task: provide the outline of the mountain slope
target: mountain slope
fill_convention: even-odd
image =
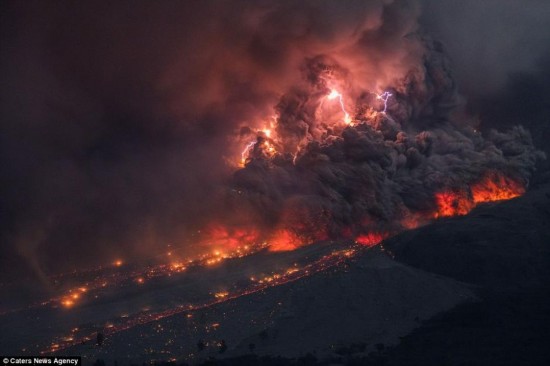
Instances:
[[[254,344],[256,354],[267,354],[293,357],[310,352],[326,355],[334,351],[334,347],[356,343],[369,344],[369,351],[375,343],[396,344],[401,337],[420,325],[421,321],[454,307],[459,303],[475,300],[475,296],[466,285],[395,262],[378,248],[351,262],[343,268],[339,267],[257,293],[227,301],[209,308],[177,315],[120,332],[109,337],[101,348],[86,345],[76,346],[64,352],[68,354],[83,354],[89,360],[99,359],[110,360],[116,359],[123,363],[150,360],[164,360],[172,358],[196,362],[211,356],[220,356],[218,344],[224,339],[228,348],[223,356],[233,356],[249,353],[250,344]],[[197,342],[204,340],[205,349],[198,353]]]
[[[466,216],[446,219],[410,232],[406,232],[389,240],[385,244],[394,254],[396,260],[412,266],[491,289],[514,290],[538,288],[549,283],[550,276],[550,188],[547,186],[516,199],[504,202],[482,205]]]
[[[435,317],[403,339],[400,345],[386,355],[385,362],[390,365],[529,365],[546,365],[550,364],[550,282],[550,187],[544,186],[512,201],[480,207],[468,216],[443,220],[433,225],[400,235],[385,243],[394,251],[396,259],[413,266],[478,285],[476,292],[481,301],[462,305],[449,312]]]

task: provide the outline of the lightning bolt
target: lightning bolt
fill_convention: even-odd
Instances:
[[[344,120],[345,124],[349,125],[352,121],[352,120],[349,114],[346,110],[343,101],[343,97],[341,93],[334,89],[332,89],[330,93],[326,96],[328,100],[333,100],[337,98],[338,98],[341,109],[344,114]]]
[[[258,141],[255,141],[248,143],[243,151],[242,150],[241,157],[241,166],[245,167],[244,166],[248,157],[250,151],[254,146],[257,142]]]
[[[384,108],[382,112],[382,113],[386,113],[387,108],[387,104],[388,100],[393,94],[389,92],[386,91],[381,94],[376,94],[376,99],[381,100],[384,102]]]

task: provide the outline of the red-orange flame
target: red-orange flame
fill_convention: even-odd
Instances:
[[[410,213],[401,219],[400,223],[402,227],[402,228],[410,230],[417,228],[426,224],[433,218],[424,214],[414,213],[416,214]]]
[[[474,203],[479,203],[503,200],[507,200],[521,196],[525,193],[525,187],[521,183],[496,172],[493,172],[486,175],[484,179],[471,187],[471,190]]]
[[[288,251],[296,249],[301,246],[307,244],[305,241],[289,230],[283,229],[275,232],[269,241],[270,247],[269,245],[270,251]]]
[[[259,240],[260,235],[258,230],[253,228],[232,228],[219,225],[212,225],[207,231],[207,243],[211,246],[227,249],[235,249],[240,246],[254,243]]]
[[[435,218],[444,217],[456,216],[461,215],[465,215],[473,209],[475,205],[470,199],[465,191],[446,191],[442,192],[435,193],[435,198],[438,208],[438,209],[434,216]]]
[[[369,247],[374,246],[378,244],[391,235],[389,233],[381,232],[368,232],[370,233],[360,235],[354,240],[358,243]]]
[[[248,227],[226,227],[222,225],[212,225],[205,231],[206,237],[205,243],[217,250],[221,250],[228,253],[248,245],[263,243],[268,246],[270,251],[289,251],[319,241],[329,239],[328,228],[330,224],[330,214],[315,215],[308,211],[293,207],[289,207],[285,212],[276,230],[264,231],[260,228]],[[520,182],[497,172],[490,172],[466,188],[443,190],[434,194],[436,209],[432,212],[409,212],[399,222],[402,229],[413,229],[428,223],[434,218],[458,216],[467,214],[480,203],[510,199],[522,195],[525,191],[524,185]],[[356,236],[355,242],[367,246],[373,246],[401,230],[389,232],[376,230]],[[367,217],[360,220],[358,224],[361,228],[376,227],[376,220]],[[340,238],[352,238],[354,230],[350,227],[343,227],[340,232]],[[217,259],[212,259],[212,263],[217,263]]]
[[[489,172],[479,181],[471,185],[469,191],[463,190],[452,190],[439,192],[435,194],[435,198],[437,206],[437,210],[434,216],[435,218],[462,215],[466,215],[475,207],[480,203],[512,199],[525,193],[525,188],[522,183],[497,172]]]

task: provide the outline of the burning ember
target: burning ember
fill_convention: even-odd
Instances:
[[[207,309],[217,304],[261,291],[274,286],[278,286],[295,281],[310,275],[345,265],[348,261],[363,250],[368,248],[353,246],[346,249],[334,250],[303,265],[294,264],[294,266],[282,271],[269,273],[251,277],[248,284],[228,290],[210,293],[212,298],[199,303],[187,303],[161,311],[153,311],[148,307],[143,308],[141,312],[132,315],[124,314],[117,319],[105,323],[102,327],[105,337],[132,327],[145,324],[178,314],[184,313],[186,318],[192,320],[194,312]],[[47,354],[61,351],[75,345],[93,340],[96,333],[84,328],[75,327],[66,335],[57,337],[41,354]],[[213,323],[205,326],[212,329],[220,327],[221,323]],[[197,266],[205,266],[208,262],[203,262]],[[159,327],[159,331],[164,330]]]

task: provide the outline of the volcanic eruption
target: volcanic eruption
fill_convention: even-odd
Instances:
[[[274,107],[274,114],[263,127],[241,126],[238,141],[245,144],[238,159],[242,165],[234,174],[228,188],[228,206],[221,211],[237,213],[229,225],[249,232],[249,239],[268,241],[272,250],[288,250],[321,240],[353,239],[371,246],[391,235],[445,216],[465,215],[480,203],[510,199],[524,193],[540,153],[533,146],[529,133],[520,126],[505,133],[494,131],[485,136],[478,132],[465,115],[453,116],[457,94],[444,55],[430,40],[416,39],[424,48],[424,69],[413,64],[403,78],[396,78],[381,90],[363,89],[368,82],[357,78],[353,69],[346,68],[327,54],[304,59],[301,69],[302,77],[285,93]],[[363,56],[368,60],[369,54],[366,50]]]
[[[463,286],[395,264],[385,241],[404,231],[466,215],[479,206],[524,196],[543,153],[535,148],[530,132],[520,125],[488,130],[468,109],[456,83],[445,47],[419,26],[421,7],[417,1],[395,0],[337,2],[303,1],[233,1],[134,3],[130,8],[125,2],[109,5],[85,3],[57,10],[43,9],[48,21],[24,21],[44,5],[14,4],[13,28],[27,31],[5,33],[24,63],[2,57],[7,70],[15,70],[3,88],[5,118],[0,158],[8,185],[0,198],[9,218],[1,222],[6,262],[19,258],[35,276],[41,290],[0,306],[1,321],[41,330],[20,339],[0,339],[12,349],[49,354],[85,345],[98,333],[105,337],[106,350],[113,335],[154,323],[162,334],[160,323],[180,314],[191,334],[216,334],[224,321],[206,322],[204,314],[221,305],[238,315],[246,312],[246,296],[262,297],[266,292],[308,279],[323,291],[319,273],[337,277],[344,288],[349,278],[370,282],[369,271],[378,272],[364,253],[383,253],[374,259],[400,274],[388,283],[394,284],[411,275],[416,284],[435,284],[427,299],[438,297],[439,306],[418,305],[428,316],[475,296]],[[18,286],[16,270],[12,281],[0,284],[8,293]],[[353,260],[364,260],[364,267],[345,271]],[[179,351],[184,359],[194,358],[185,345]],[[303,290],[297,284],[285,301]],[[352,294],[363,293],[356,282]],[[278,311],[270,311],[265,327]],[[414,328],[412,320],[407,318],[407,331]]]
[[[12,219],[5,221],[4,238],[10,249],[5,257],[23,257],[26,264],[44,283],[59,250],[71,258],[63,269],[111,262],[129,252],[137,259],[163,250],[168,243],[185,246],[190,255],[204,250],[204,242],[215,243],[206,250],[265,242],[274,250],[290,249],[320,240],[358,237],[378,233],[384,237],[441,217],[466,213],[480,202],[515,197],[525,190],[540,154],[533,146],[529,132],[519,125],[503,132],[480,130],[476,116],[469,116],[455,83],[444,47],[418,25],[421,8],[417,1],[351,1],[345,4],[289,1],[221,3],[162,4],[152,15],[146,5],[134,6],[135,20],[117,18],[126,12],[124,4],[108,10],[93,4],[62,10],[43,9],[51,19],[22,34],[19,55],[29,62],[28,70],[43,70],[30,64],[45,64],[44,77],[30,77],[29,82],[41,97],[27,99],[30,108],[8,109],[4,165],[14,183],[4,198]],[[20,90],[23,76],[11,78],[6,90]],[[6,106],[19,105],[11,97],[28,95],[6,91]],[[27,63],[5,62],[22,76]],[[35,5],[17,6],[12,10],[23,17]],[[40,46],[34,58],[27,57],[26,44]],[[118,24],[127,24],[128,32],[116,32]],[[109,19],[98,15],[106,12],[113,14]],[[29,143],[20,144],[20,135]]]

